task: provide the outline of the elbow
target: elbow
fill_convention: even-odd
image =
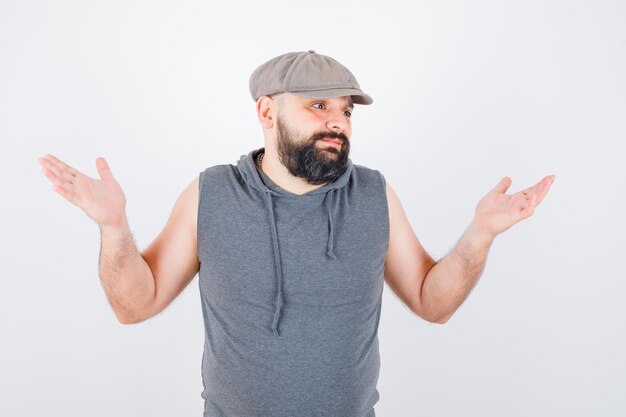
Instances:
[[[135,304],[131,306],[123,305],[115,305],[113,309],[118,322],[122,324],[128,325],[133,324],[137,324],[147,320],[152,317],[158,312],[155,310],[153,305],[145,305],[139,306]]]
[[[414,309],[411,309],[415,315],[431,323],[440,324],[445,324],[449,319],[452,315],[453,314],[450,314],[442,316],[441,315],[437,316],[432,314],[427,314],[422,311]]]
[[[117,321],[121,324],[127,325],[136,323],[137,322],[129,318],[117,315]]]
[[[121,324],[127,325],[136,324],[137,322],[135,321],[123,319],[118,319],[118,322]]]
[[[138,317],[140,316],[134,315],[128,315],[117,313],[116,312],[116,317],[119,323],[126,325],[137,324],[142,322],[146,320],[145,319]]]
[[[127,325],[137,324],[142,322],[146,320],[142,319],[119,319],[118,317],[118,322],[122,324]]]
[[[444,314],[434,311],[428,311],[417,309],[413,309],[413,312],[420,317],[430,323],[439,324],[443,324],[447,323],[450,318],[452,317],[453,313],[444,313]]]
[[[432,311],[432,309],[428,309],[425,305],[421,304],[417,304],[417,306],[410,309],[414,314],[423,319],[431,323],[440,324],[444,324],[452,317],[453,313],[442,314],[436,311]]]
[[[433,323],[439,324],[443,324],[447,323],[450,318],[451,318],[453,314],[446,314],[446,315],[438,317],[438,318],[431,320],[429,320]]]

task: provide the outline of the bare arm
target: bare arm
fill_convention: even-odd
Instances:
[[[416,314],[429,322],[441,324],[445,323],[466,298],[478,279],[484,267],[488,249],[493,239],[478,232],[473,225],[469,227],[451,253],[437,262],[425,251],[410,224],[399,199],[392,187],[387,182],[387,193],[390,221],[390,241],[385,266],[385,278],[387,283],[397,296]]]
[[[101,247],[99,265],[99,273],[102,286],[118,320],[123,324],[137,323],[153,316],[164,309],[180,293],[196,274],[199,268],[197,253],[197,210],[199,191],[198,177],[191,182],[178,198],[164,229],[143,253],[139,252],[133,240],[125,212],[126,199],[120,186],[113,176],[104,158],[97,158],[96,163],[101,180],[90,178],[52,155],[48,154],[39,159],[43,172],[54,185],[53,190],[81,209],[99,225],[101,232]]]
[[[414,313],[425,320],[435,323],[438,318],[436,311],[431,311],[427,306],[420,302],[420,297],[425,276],[436,265],[436,261],[425,251],[410,224],[400,201],[395,191],[387,181],[386,189],[389,213],[390,229],[389,245],[385,265],[385,281],[402,303]]]
[[[100,277],[107,296],[119,321],[125,324],[135,324],[146,320],[156,315],[169,305],[191,281],[199,269],[199,261],[197,255],[197,234],[198,178],[196,178],[182,192],[175,203],[166,225],[161,232],[143,252],[139,253],[133,241],[127,222],[118,227],[102,228],[102,244],[100,256]]]
[[[538,204],[542,201],[554,180],[554,174],[545,177],[533,186],[511,195],[505,194],[512,182],[509,177],[502,178],[496,186],[481,198],[475,210],[475,217],[451,252],[429,271],[424,283],[421,298],[423,304],[429,305],[431,310],[438,311],[439,323],[446,323],[468,296],[478,280],[484,268],[489,249],[497,235],[507,230],[518,222],[531,216]]]
[[[147,308],[154,299],[155,287],[154,278],[151,269],[137,249],[126,220],[119,226],[107,226],[101,227],[101,246],[99,262],[99,273],[101,282],[107,297],[119,321],[125,325],[139,321],[138,315]]]
[[[431,322],[441,324],[446,323],[468,296],[478,280],[485,266],[487,255],[496,235],[506,230],[517,222],[532,215],[536,206],[542,201],[555,177],[549,175],[532,187],[527,188],[513,195],[504,194],[510,185],[511,179],[506,177],[478,202],[474,219],[454,248],[447,256],[436,262],[425,252],[410,225],[398,197],[392,188],[387,183],[387,196],[389,204],[390,230],[390,240],[388,253],[385,263],[385,278],[387,283],[398,296],[414,313]]]
[[[473,222],[467,229],[451,252],[437,263],[427,274],[424,280],[420,303],[429,311],[435,312],[436,322],[442,324],[446,322],[466,299],[477,282],[485,266],[487,255],[490,247],[493,242],[493,237],[479,232]]]

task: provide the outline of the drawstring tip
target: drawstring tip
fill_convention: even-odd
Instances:
[[[275,336],[279,336],[278,330],[275,328],[273,328],[274,337]]]
[[[335,260],[337,259],[336,255],[332,252],[328,251],[330,252],[327,252],[327,254],[331,259]]]

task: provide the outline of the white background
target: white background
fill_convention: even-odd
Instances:
[[[98,279],[99,228],[88,216],[54,192],[36,159],[49,152],[96,178],[95,158],[104,156],[126,192],[129,222],[139,248],[145,248],[163,227],[177,196],[205,167],[235,161],[264,142],[248,90],[248,76],[260,64],[281,53],[311,49],[339,60],[350,69],[374,102],[353,112],[352,162],[380,170],[398,193],[415,232],[428,252],[437,259],[447,254],[471,220],[477,201],[505,175],[514,179],[509,195],[555,173],[556,181],[535,214],[496,237],[478,286],[446,325],[432,324],[412,315],[386,286],[379,332],[382,359],[377,416],[622,416],[626,414],[625,214],[626,64],[626,4],[621,1],[244,2],[174,1],[0,1],[0,128],[2,177],[0,291],[0,416],[201,416],[203,407],[200,365],[204,338],[197,279],[161,314],[141,324],[126,326],[117,322]]]

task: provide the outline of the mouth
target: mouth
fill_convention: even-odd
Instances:
[[[323,139],[323,142],[330,144],[331,144],[337,147],[341,147],[342,145],[342,140],[340,139],[335,138],[331,139]]]

